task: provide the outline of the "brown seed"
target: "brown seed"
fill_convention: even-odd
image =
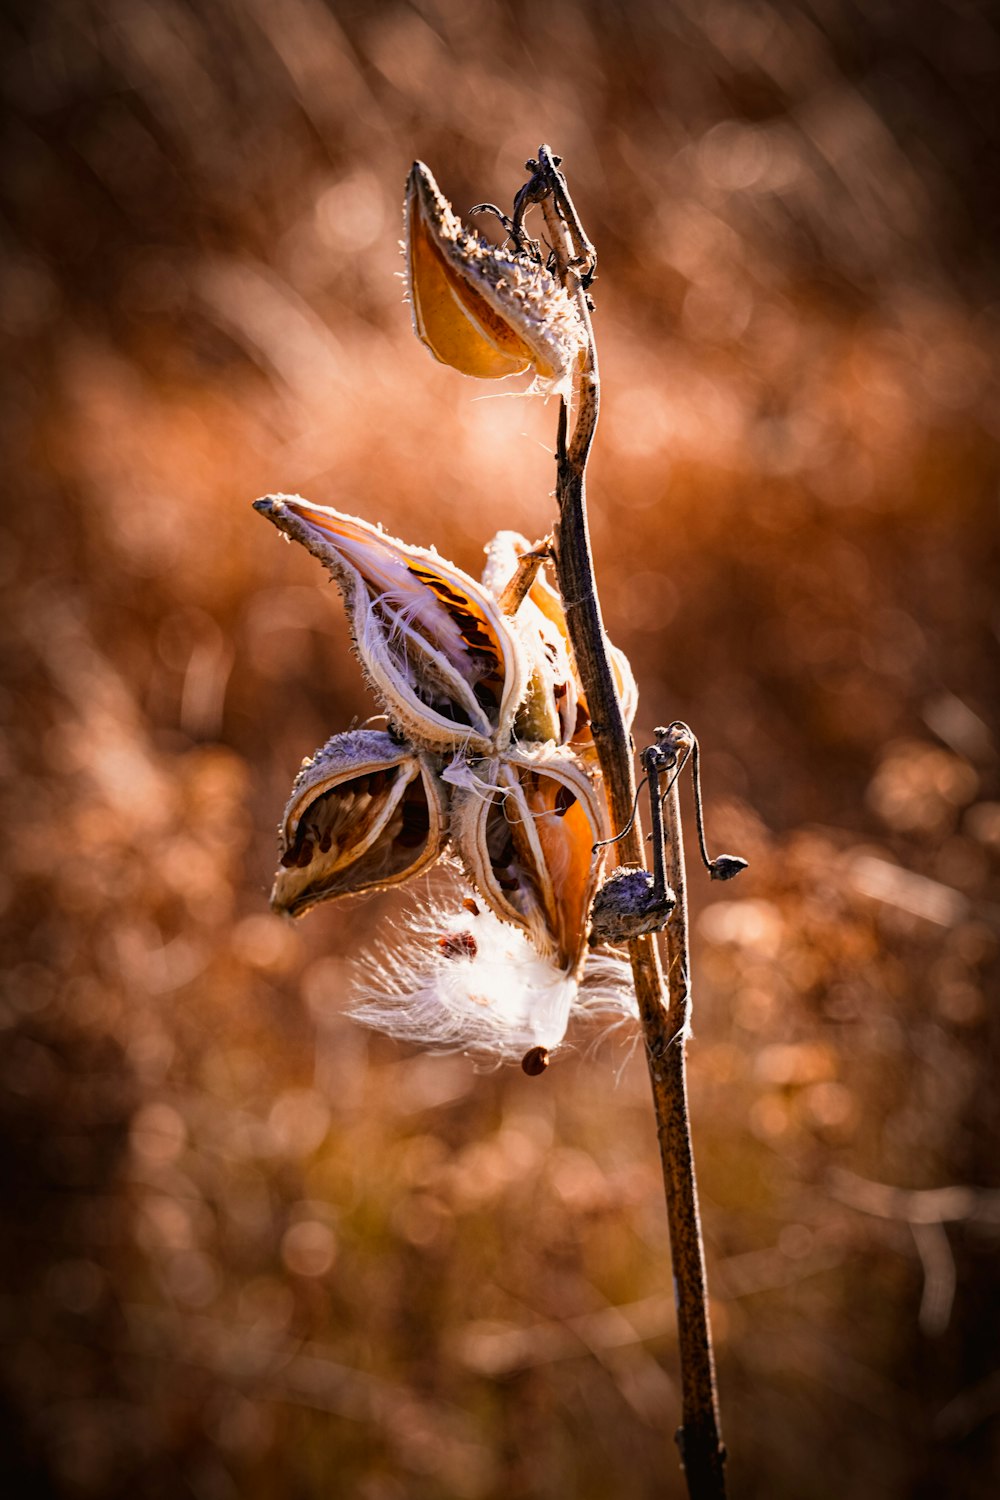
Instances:
[[[577,800],[573,793],[566,787],[560,786],[556,794],[554,811],[557,817],[563,817]]]
[[[291,862],[295,868],[304,869],[311,863],[315,850],[314,840],[306,835],[294,851],[294,858]]]
[[[442,935],[438,940],[438,945],[443,955],[450,959],[466,958],[474,960],[478,951],[478,944],[471,932],[458,932],[460,933]]]
[[[524,1072],[529,1076],[539,1076],[547,1069],[550,1059],[549,1051],[545,1047],[537,1046],[530,1049],[522,1059],[521,1065]]]
[[[465,910],[477,917],[480,913],[480,908],[472,897],[467,897],[463,899],[462,904]]]

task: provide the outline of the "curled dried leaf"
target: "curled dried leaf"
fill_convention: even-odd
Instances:
[[[257,500],[255,508],[325,563],[343,593],[359,657],[392,722],[416,745],[437,752],[460,749],[481,754],[506,745],[527,684],[528,668],[524,647],[490,592],[434,552],[404,544],[363,521],[295,497],[277,495]]]
[[[298,772],[279,830],[280,859],[271,898],[274,909],[297,917],[322,901],[396,885],[431,867],[447,844],[447,790],[427,760],[380,731],[355,731],[333,736]]]
[[[587,348],[587,333],[575,305],[555,278],[528,255],[495,247],[463,227],[424,163],[415,162],[408,178],[405,205],[405,246],[408,285],[416,334],[438,360],[472,376],[494,380],[534,368],[543,386],[567,387]]]

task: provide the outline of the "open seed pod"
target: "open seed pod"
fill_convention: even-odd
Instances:
[[[578,685],[563,643],[557,632],[537,610],[529,598],[522,605],[515,622],[526,648],[530,664],[528,688],[515,717],[513,736],[521,743],[537,743],[552,741],[559,744],[568,743],[575,731],[578,713]]]
[[[450,768],[445,774],[455,785],[452,826],[455,845],[474,884],[497,916],[525,930],[537,952],[562,970],[577,974],[585,954],[588,916],[603,860],[592,846],[608,836],[606,811],[599,775],[589,770],[571,751],[547,746],[531,750],[520,748],[474,767]]]
[[[522,636],[528,642],[540,642],[550,670],[548,675],[557,696],[556,711],[559,715],[560,733],[554,737],[561,743],[569,743],[582,754],[595,753],[586,699],[577,673],[561,594],[549,583],[544,571],[539,570],[516,617]],[[483,584],[498,598],[517,567],[519,558],[531,549],[531,544],[520,533],[502,530],[486,547],[487,560],[483,573]],[[638,690],[630,664],[624,653],[608,641],[609,655],[627,730],[631,728],[638,705]],[[520,721],[528,716],[529,706],[537,697],[537,658],[535,654],[532,681],[518,715],[517,731],[520,738],[531,738],[520,730]]]
[[[255,507],[291,538],[301,543],[325,564],[343,592],[358,655],[392,722],[417,746],[437,752],[459,749],[480,753],[503,747],[509,739],[515,714],[527,686],[528,667],[523,645],[489,592],[437,553],[405,545],[368,523],[293,496],[276,495],[255,501]]]
[[[564,620],[562,630],[539,606],[540,588],[553,592],[537,571],[512,620],[524,644],[530,664],[528,687],[516,717],[514,732],[519,741],[568,743],[578,728],[578,684]],[[516,532],[502,531],[485,548],[487,560],[483,573],[483,583],[496,598],[500,599],[518,571],[521,560],[533,550],[526,539]]]
[[[418,160],[410,170],[405,201],[405,246],[408,288],[417,336],[438,360],[472,376],[494,380],[534,368],[542,384],[550,388],[568,385],[587,348],[587,332],[573,302],[553,276],[526,254],[496,248],[463,227],[426,166]]]
[[[272,908],[297,917],[324,900],[397,885],[433,865],[447,844],[447,790],[427,760],[380,731],[354,731],[333,736],[298,772],[279,830],[280,861],[271,897]]]

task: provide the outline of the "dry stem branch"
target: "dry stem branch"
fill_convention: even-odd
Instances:
[[[721,1441],[696,1184],[686,1092],[685,1052],[690,1006],[690,974],[683,852],[677,784],[666,799],[667,866],[678,906],[666,930],[667,996],[655,937],[633,938],[629,948],[650,1073],[665,1186],[677,1303],[684,1423],[677,1435],[691,1500],[723,1500],[725,1450]],[[557,452],[557,492],[556,567],[573,647],[592,718],[592,729],[606,783],[616,834],[628,826],[635,795],[632,749],[613,678],[595,580],[586,509],[585,469],[599,414],[599,375],[586,289],[595,259],[551,150],[542,145],[534,177],[518,200],[540,202],[561,281],[573,297],[588,330],[588,355],[581,375],[571,431],[566,403],[561,405]],[[642,828],[638,817],[618,845],[624,864],[644,865]]]

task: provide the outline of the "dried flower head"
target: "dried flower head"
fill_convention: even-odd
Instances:
[[[405,248],[408,288],[417,336],[439,361],[478,378],[496,379],[534,369],[543,388],[567,390],[587,348],[586,331],[574,304],[553,276],[527,254],[495,247],[463,227],[424,163],[415,162],[409,175],[405,201]]]

